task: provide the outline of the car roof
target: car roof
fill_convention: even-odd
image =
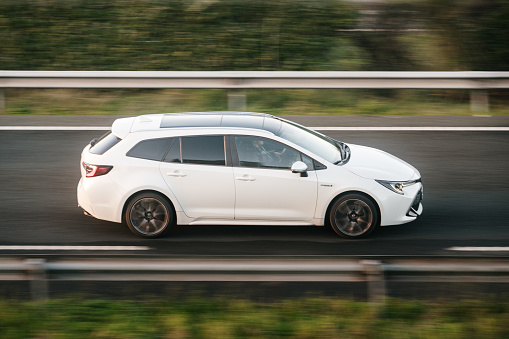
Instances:
[[[168,113],[143,115],[136,117],[123,118],[115,120],[112,126],[112,133],[119,138],[123,139],[130,133],[146,131],[181,128],[234,128],[255,129],[268,131],[275,134],[280,130],[283,120],[271,115],[262,113],[244,112],[186,112],[184,113]]]

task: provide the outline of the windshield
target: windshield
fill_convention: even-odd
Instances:
[[[324,135],[306,128],[305,127],[283,119],[283,122],[281,128],[276,134],[276,135],[300,146],[310,151],[324,159],[332,163],[337,164],[343,160],[341,153],[340,144],[336,141]]]

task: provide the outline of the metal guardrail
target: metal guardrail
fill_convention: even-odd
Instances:
[[[261,88],[403,88],[426,89],[486,89],[509,88],[509,72],[328,72],[324,71],[314,72],[248,71],[159,71],[4,71],[0,71],[0,88],[114,88],[213,88],[236,89]]]
[[[297,89],[450,89],[462,89],[471,90],[471,110],[476,111],[489,111],[488,89],[509,89],[509,72],[294,72],[260,71],[187,72],[127,71],[0,71],[0,89],[5,88],[189,88],[217,88],[229,90],[228,103],[230,110],[245,110],[246,102],[244,89],[272,89],[276,88]]]
[[[383,260],[313,259],[288,259],[282,258],[260,259],[208,259],[204,258],[178,259],[15,259],[1,258],[0,263],[0,280],[29,281],[32,299],[48,299],[49,284],[53,281],[153,281],[186,282],[196,281],[205,282],[230,281],[243,282],[367,282],[368,301],[373,302],[383,302],[386,295],[386,282],[394,281],[401,282],[490,282],[505,283],[509,282],[509,261],[492,259],[407,259]]]

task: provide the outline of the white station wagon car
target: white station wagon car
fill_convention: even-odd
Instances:
[[[113,222],[125,222],[131,231],[138,236],[149,238],[161,236],[173,225],[330,225],[337,234],[345,238],[359,238],[367,236],[379,226],[401,224],[415,220],[422,212],[423,189],[419,172],[412,166],[393,156],[380,150],[341,142],[290,121],[269,115],[256,113],[209,112],[204,113],[157,114],[118,119],[113,123],[111,131],[84,147],[81,158],[81,178],[77,189],[78,203],[87,215]]]

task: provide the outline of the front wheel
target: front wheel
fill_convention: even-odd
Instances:
[[[131,232],[138,236],[146,238],[155,238],[163,235],[168,231],[172,224],[174,219],[173,209],[165,197],[155,193],[147,192],[136,195],[136,196],[131,199],[125,210],[125,221]]]
[[[347,194],[334,202],[330,210],[328,218],[332,228],[340,237],[353,239],[365,237],[372,233],[379,223],[379,214],[377,209],[373,202],[365,196],[358,194]]]

